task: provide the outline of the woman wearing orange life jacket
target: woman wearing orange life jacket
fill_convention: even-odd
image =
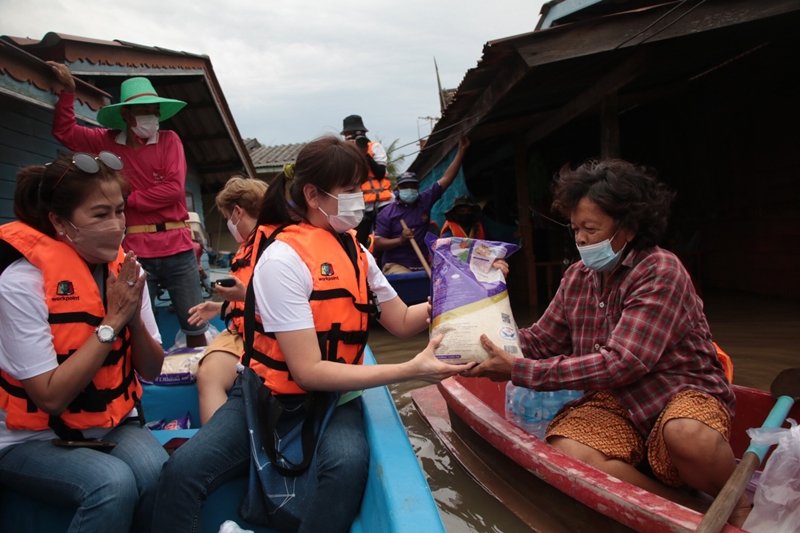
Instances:
[[[464,371],[469,365],[448,365],[437,360],[432,353],[440,339],[433,339],[422,352],[401,364],[361,365],[370,308],[380,303],[380,323],[397,336],[409,336],[426,329],[429,311],[427,303],[407,307],[388,283],[370,254],[356,242],[354,229],[360,221],[365,207],[359,185],[367,174],[367,164],[356,146],[333,137],[323,137],[304,146],[293,169],[286,169],[269,188],[261,212],[258,232],[268,245],[256,262],[252,280],[257,312],[265,333],[254,342],[267,363],[258,371],[270,387],[270,392],[290,410],[308,391],[334,391],[343,393],[316,448],[317,475],[303,514],[300,531],[348,531],[359,508],[367,476],[369,453],[363,426],[360,391],[365,388],[414,379],[437,381]],[[178,531],[199,519],[204,491],[249,462],[250,448],[240,384],[238,379],[226,403],[201,431],[172,455],[161,478],[154,523],[157,530]]]
[[[197,373],[197,381],[201,424],[205,424],[227,399],[227,395],[236,378],[236,366],[243,352],[243,315],[245,291],[252,274],[252,254],[257,218],[267,186],[265,182],[257,179],[232,176],[216,197],[217,208],[226,220],[229,231],[240,246],[232,261],[231,272],[235,285],[228,287],[217,284],[212,288],[224,301],[207,301],[189,309],[189,324],[198,326],[218,315],[225,320],[227,328],[212,340],[200,361]]]
[[[123,190],[125,185],[117,171],[123,167],[120,159],[108,151],[96,156],[82,153],[60,158],[49,165],[24,167],[18,175],[14,204],[17,221],[0,226],[0,314],[4,322],[0,335],[0,488],[76,508],[70,529],[90,531],[144,529],[149,522],[156,483],[167,454],[136,415],[142,390],[136,374],[151,380],[159,374],[164,356],[141,269],[132,253],[125,254],[120,248],[125,226]]]

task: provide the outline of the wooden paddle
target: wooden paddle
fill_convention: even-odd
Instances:
[[[717,533],[723,528],[744,491],[748,482],[763,460],[768,450],[769,446],[758,446],[751,443],[743,455],[741,460],[721,491],[717,496],[705,515],[697,530],[704,533]],[[800,399],[800,368],[784,369],[773,381],[771,387],[771,393],[776,399],[776,403],[763,423],[761,428],[777,428],[782,426],[793,404]]]
[[[412,247],[418,258],[429,278],[431,277],[431,272],[430,268],[414,237],[409,241]],[[403,219],[399,220],[404,231],[409,229],[407,225]]]

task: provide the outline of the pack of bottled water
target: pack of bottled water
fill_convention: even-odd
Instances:
[[[505,410],[506,418],[510,420],[516,425],[531,434],[543,439],[548,425],[556,415],[563,405],[582,396],[582,391],[564,389],[555,391],[538,391],[514,385],[509,381],[506,386],[505,397]]]

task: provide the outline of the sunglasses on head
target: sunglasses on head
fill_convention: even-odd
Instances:
[[[114,171],[120,171],[123,167],[123,162],[117,155],[109,151],[101,151],[96,157],[88,153],[80,152],[73,154],[71,163],[81,171],[87,174],[94,174],[100,171],[100,163],[102,163],[108,168]],[[53,187],[54,190],[58,186],[71,167],[68,165]]]

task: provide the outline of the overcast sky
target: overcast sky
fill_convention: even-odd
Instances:
[[[361,114],[371,138],[408,144],[430,132],[430,121],[417,117],[437,117],[439,110],[433,58],[437,61],[443,88],[457,88],[467,70],[476,66],[486,41],[534,30],[543,1],[539,0],[375,0],[368,2],[351,0],[259,1],[255,0],[191,1],[139,0],[132,2],[100,0],[0,0],[0,34],[40,39],[49,31],[107,40],[117,39],[209,56],[242,137],[255,137],[265,146],[307,141],[326,133],[339,133],[344,115]],[[417,149],[414,144],[399,151],[409,155]],[[401,166],[406,167],[415,158],[412,153]]]

